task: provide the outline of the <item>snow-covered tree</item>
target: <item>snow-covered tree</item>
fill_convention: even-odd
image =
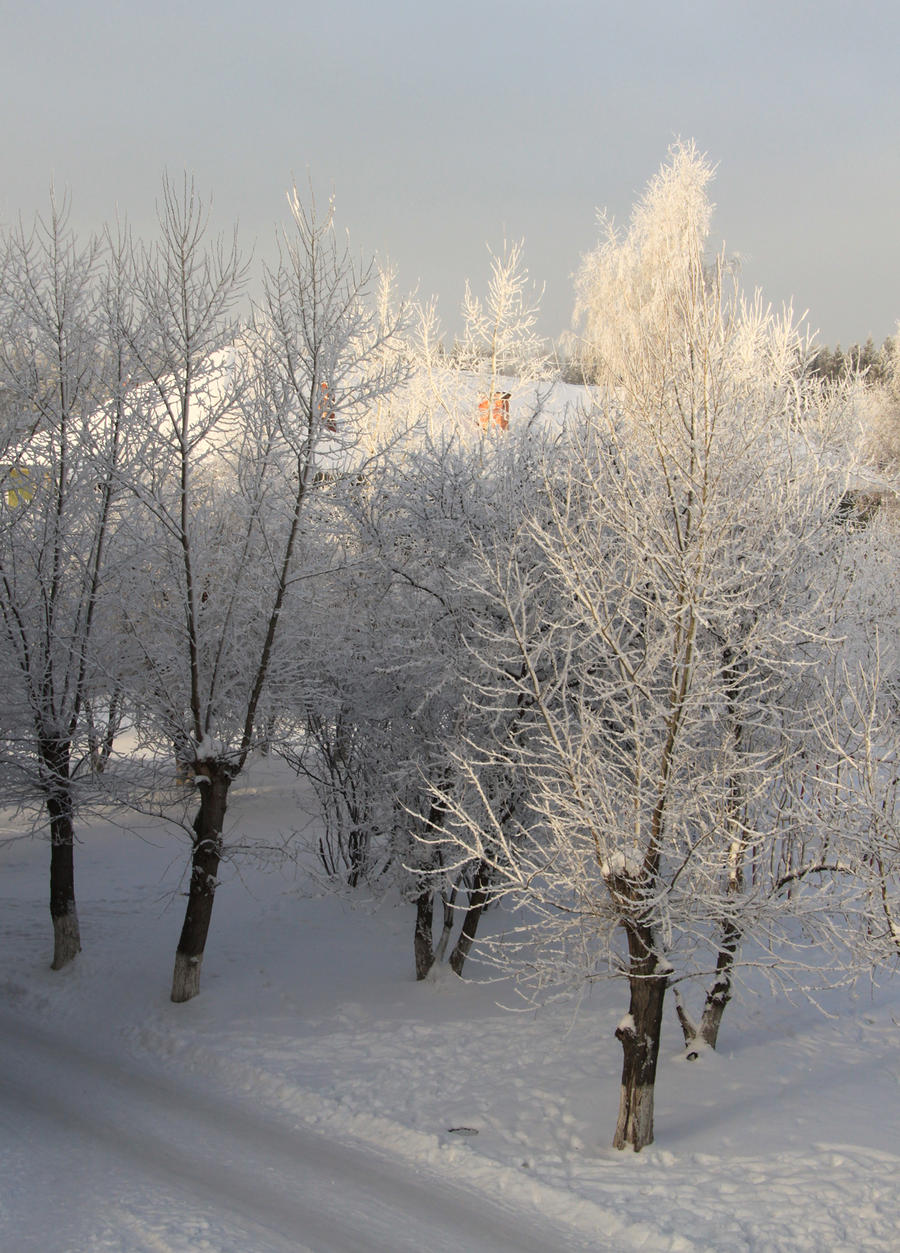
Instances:
[[[625,395],[637,387],[636,402],[651,387],[673,386],[673,372],[690,371],[698,315],[707,310],[716,317],[715,301],[705,300],[711,283],[722,289],[738,277],[721,254],[711,257],[708,252],[713,206],[707,193],[715,170],[692,142],[674,144],[667,159],[635,207],[627,230],[622,232],[605,212],[599,214],[600,242],[583,259],[575,278],[575,325],[579,333],[580,356],[587,376],[600,384],[613,385]]]
[[[183,1002],[196,994],[224,845],[224,824],[230,786],[256,745],[277,733],[278,699],[304,676],[305,658],[281,646],[296,578],[304,560],[304,523],[322,474],[339,468],[353,452],[360,415],[402,375],[402,365],[385,359],[380,346],[396,333],[396,324],[380,325],[369,301],[370,269],[360,269],[335,232],[330,209],[324,220],[303,205],[295,189],[290,196],[291,225],[282,233],[279,263],[266,273],[263,299],[251,327],[239,332],[229,321],[243,273],[235,246],[207,245],[205,212],[192,184],[164,187],[161,242],[142,258],[139,286],[140,337],[135,336],[145,380],[134,401],[143,405],[148,434],[144,470],[133,485],[145,508],[146,531],[135,562],[135,594],[130,598],[129,629],[136,643],[133,698],[157,745],[174,745],[195,781],[200,803],[191,827],[192,857],[186,914],[176,955],[171,999]]]
[[[524,260],[524,242],[504,243],[498,254],[490,250],[490,275],[485,297],[477,296],[467,279],[461,308],[462,334],[448,354],[435,302],[420,306],[414,346],[418,386],[413,396],[423,415],[427,414],[435,431],[455,429],[467,438],[478,431],[505,430],[511,420],[528,420],[540,405],[554,370],[547,344],[536,331],[540,294],[534,292]]]
[[[700,1033],[713,1042],[744,936],[752,935],[779,963],[778,939],[799,913],[810,935],[817,920],[830,927],[812,883],[844,872],[851,860],[808,799],[819,764],[817,679],[833,657],[835,604],[843,589],[840,552],[845,536],[832,517],[843,488],[844,449],[831,453],[841,406],[797,373],[801,339],[790,321],[744,300],[724,260],[707,258],[710,167],[691,146],[678,146],[638,207],[624,237],[611,233],[581,271],[579,289],[597,388],[585,413],[570,416],[567,449],[547,462],[543,493],[526,518],[528,543],[484,561],[479,587],[496,607],[498,627],[481,631],[481,668],[468,698],[481,711],[528,707],[527,726],[497,720],[494,734],[457,758],[476,795],[460,804],[442,788],[442,838],[456,842],[461,860],[486,859],[497,883],[529,905],[541,943],[531,971],[540,984],[556,973],[627,978],[631,1002],[617,1032],[623,1051],[621,1101],[614,1145],[639,1149],[653,1139],[653,1097],[664,994],[676,981],[714,975]],[[526,780],[527,811],[510,827],[478,782],[486,770],[503,767]],[[684,1010],[686,1032],[697,1034]]]
[[[816,729],[831,769],[821,775],[817,803],[844,829],[853,831],[861,851],[856,867],[863,902],[855,930],[846,937],[862,966],[893,970],[900,948],[900,606],[895,593],[898,583],[897,512],[886,505],[864,525],[850,525],[849,554],[854,573],[839,620],[842,643],[837,664],[823,682],[825,715]]]
[[[387,458],[343,500],[355,559],[340,581],[345,591],[329,597],[338,610],[324,633],[330,654],[317,669],[331,676],[331,699],[319,700],[302,760],[323,796],[333,827],[326,861],[355,883],[364,865],[399,889],[416,904],[415,967],[420,979],[447,956],[452,970],[461,973],[492,885],[489,866],[480,860],[446,871],[438,831],[440,807],[429,793],[430,781],[448,789],[463,784],[451,760],[467,737],[479,736],[477,711],[461,700],[461,683],[470,663],[467,641],[485,600],[467,588],[467,573],[478,551],[489,551],[518,524],[546,436],[539,419],[546,396],[547,359],[534,328],[534,309],[529,302],[520,244],[493,258],[489,295],[483,304],[466,284],[464,337],[449,359],[437,346],[440,341],[434,306],[423,309],[411,353],[415,372],[409,386],[394,398],[393,428],[398,437]],[[490,786],[506,792],[512,816],[515,786],[498,776]],[[436,912],[442,919],[437,941],[433,933]]]
[[[440,840],[429,839],[438,830],[440,805],[428,790],[432,782],[453,791],[460,782],[453,759],[467,739],[481,736],[479,711],[462,700],[462,687],[472,661],[467,643],[486,604],[481,594],[473,594],[467,576],[479,551],[491,551],[516,525],[531,486],[539,434],[522,427],[480,446],[469,444],[453,432],[423,438],[380,477],[377,495],[360,502],[356,517],[361,542],[373,569],[368,584],[380,589],[364,654],[365,666],[347,694],[363,727],[359,745],[374,779],[389,780],[393,802],[385,829],[403,893],[416,904],[415,967],[420,979],[447,956],[451,968],[460,975],[491,887],[488,867],[477,862],[446,869]],[[435,942],[433,928],[436,909],[441,915],[441,931]],[[380,698],[372,702],[369,690],[377,681]],[[514,789],[506,780],[507,798],[511,801]],[[341,666],[344,675],[354,674],[352,667]]]
[[[93,695],[96,709],[109,694],[103,660],[110,650],[109,618],[103,611],[107,557],[115,520],[124,442],[122,371],[127,348],[121,337],[118,311],[122,295],[115,255],[110,254],[105,276],[101,245],[96,239],[81,245],[67,225],[67,205],[51,199],[49,214],[28,227],[21,223],[3,239],[0,275],[0,371],[3,510],[0,525],[0,615],[8,689],[7,716],[16,722],[9,728],[6,747],[14,769],[14,794],[31,803],[37,796],[45,806],[50,835],[50,907],[54,936],[53,969],[64,967],[81,950],[74,884],[75,818],[79,779],[91,773],[93,743],[86,713]]]
[[[882,364],[877,377],[863,367],[863,372],[855,374],[847,370],[847,377],[854,380],[859,394],[858,403],[861,416],[863,451],[870,471],[871,481],[860,483],[858,494],[865,500],[867,494],[870,503],[874,503],[880,492],[886,490],[896,495],[900,486],[900,356],[897,349],[898,337],[885,342],[891,350],[882,352]]]

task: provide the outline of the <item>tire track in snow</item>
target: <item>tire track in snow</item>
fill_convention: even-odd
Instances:
[[[47,1224],[55,1207],[61,1236],[75,1211],[96,1224],[116,1204],[177,1231],[173,1210],[220,1229],[209,1249],[263,1253],[375,1253],[427,1248],[435,1253],[474,1249],[482,1253],[547,1253],[601,1248],[598,1243],[552,1225],[535,1210],[530,1213],[442,1179],[436,1172],[399,1164],[366,1148],[331,1141],[303,1127],[287,1128],[268,1120],[223,1094],[173,1074],[159,1075],[125,1066],[116,1054],[83,1046],[0,1011],[0,1124],[3,1136],[16,1135],[18,1150],[51,1176],[46,1213],[22,1219]],[[116,1247],[96,1236],[89,1245],[59,1245],[74,1250]],[[8,1233],[25,1253],[29,1232]]]

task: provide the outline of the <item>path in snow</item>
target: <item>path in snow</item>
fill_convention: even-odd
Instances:
[[[164,1253],[249,1253],[397,1253],[402,1249],[526,1253],[601,1247],[553,1226],[539,1215],[504,1206],[441,1178],[429,1169],[414,1169],[358,1146],[332,1142],[302,1126],[289,1130],[234,1099],[172,1074],[157,1075],[127,1067],[119,1058],[76,1045],[55,1034],[2,1012],[0,1016],[0,1132],[4,1146],[0,1247],[22,1253],[46,1253],[46,1249]]]

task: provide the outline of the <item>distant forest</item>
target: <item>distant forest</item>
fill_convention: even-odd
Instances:
[[[894,338],[886,338],[880,347],[876,347],[873,339],[870,335],[863,345],[854,344],[844,352],[839,343],[832,349],[825,345],[816,350],[810,362],[811,371],[822,378],[837,382],[852,374],[862,374],[872,384],[885,384],[891,376],[896,348]]]

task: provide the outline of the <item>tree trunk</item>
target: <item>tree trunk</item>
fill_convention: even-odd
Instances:
[[[443,963],[455,919],[455,900],[458,886],[454,884],[451,889],[449,895],[442,893],[443,920],[442,931],[434,952],[434,963],[438,965]]]
[[[434,959],[432,933],[433,913],[433,890],[427,886],[416,899],[416,919],[414,937],[414,950],[416,977],[418,981],[425,979],[433,964]]]
[[[195,772],[200,790],[200,806],[194,822],[194,839],[192,853],[192,865],[186,913],[176,953],[171,999],[175,1003],[185,1002],[198,994],[202,961],[211,918],[222,848],[222,835],[231,775],[221,763],[204,761],[195,763]]]
[[[50,909],[54,938],[53,970],[60,970],[72,961],[81,950],[80,934],[75,901],[74,878],[74,829],[71,798],[67,780],[58,779],[61,788],[48,797],[47,806],[50,819],[51,841],[50,888]]]
[[[354,888],[358,887],[365,871],[368,857],[368,850],[369,842],[367,829],[358,820],[355,805],[351,804],[348,806],[351,822],[347,843],[349,867],[348,882],[350,887]]]
[[[653,1142],[654,1089],[661,1031],[664,997],[668,982],[667,974],[660,972],[660,964],[653,947],[651,930],[642,924],[625,922],[630,954],[630,1000],[629,1013],[614,1033],[623,1046],[623,1064],[618,1121],[612,1146],[621,1149],[630,1147],[636,1152]]]
[[[724,1011],[732,996],[734,966],[742,938],[741,930],[729,917],[722,920],[715,979],[707,994],[696,1038],[709,1047],[715,1049]],[[729,822],[733,829],[729,859],[728,894],[733,897],[741,893],[744,879],[744,859],[746,852],[745,824],[742,820],[745,802],[741,776],[736,765],[730,780],[727,811]],[[746,671],[746,659],[736,655],[730,646],[723,650],[723,674],[726,681],[726,698],[731,724],[731,736],[736,763],[740,762],[744,752],[744,726],[740,714],[741,680]]]
[[[75,901],[74,876],[74,825],[69,743],[52,736],[41,740],[39,752],[46,779],[46,804],[50,827],[51,849],[50,872],[50,909],[54,938],[53,970],[59,970],[69,964],[81,950],[80,934]]]
[[[678,987],[673,989],[677,1016],[682,1030],[688,1060],[695,1060],[699,1055],[695,1047],[699,1034],[699,1030],[696,1024],[687,1011],[682,1001]]]
[[[476,935],[481,916],[487,902],[490,877],[490,870],[486,862],[480,862],[476,871],[460,935],[451,955],[450,964],[452,970],[461,977],[465,962]]]
[[[717,959],[715,980],[707,992],[699,1025],[689,1016],[675,988],[676,1010],[683,1034],[688,1060],[695,1060],[699,1057],[699,1044],[715,1049],[724,1011],[732,996],[733,984],[733,970],[737,952],[740,943],[741,933],[731,922],[723,924],[723,932]]]
[[[715,981],[707,993],[698,1034],[700,1039],[711,1048],[715,1049],[722,1018],[726,1007],[732,997],[733,983],[733,969],[740,941],[740,931],[730,922],[725,922],[723,926],[722,938],[717,960]]]
[[[92,702],[85,700],[83,706],[88,739],[91,770],[96,775],[102,775],[111,757],[115,741],[121,722],[121,700],[118,692],[113,692],[106,706],[105,724],[101,727],[97,722]]]
[[[427,874],[427,870],[442,865],[440,850],[437,849],[420,881],[422,889],[416,900],[416,920],[414,936],[414,949],[416,977],[419,981],[425,979],[435,963],[436,957],[433,939],[434,885],[439,881],[435,876]],[[441,800],[436,798],[431,801],[426,825],[429,832],[439,831],[445,808]],[[448,922],[452,927],[452,910],[449,911],[445,901],[444,912],[444,931],[441,938],[440,953],[441,958],[446,947]]]

